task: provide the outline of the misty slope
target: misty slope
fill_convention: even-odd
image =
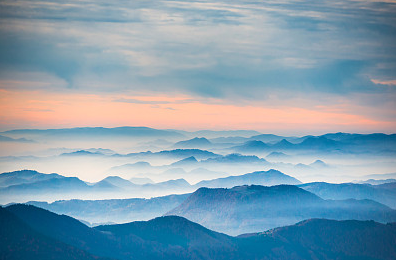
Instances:
[[[300,187],[321,197],[321,198],[338,200],[345,199],[369,199],[374,200],[390,207],[396,210],[396,185],[390,186],[393,184],[388,185],[384,184],[378,185],[361,184],[347,183],[339,184],[335,184],[320,182],[315,182],[313,183],[302,184],[298,186]]]
[[[189,140],[181,141],[178,142],[173,145],[173,147],[178,148],[207,148],[212,146],[212,143],[207,139],[203,137],[201,138],[196,137],[194,138]]]
[[[248,141],[241,145],[232,147],[235,151],[242,152],[275,152],[292,150],[301,151],[307,151],[328,152],[335,151],[343,153],[396,153],[396,134],[386,135],[388,134],[358,134],[336,133],[334,134],[327,134],[319,136],[306,136],[299,138],[287,138],[280,140],[277,138],[269,138],[269,139],[257,137],[251,137],[251,141]],[[276,143],[270,143],[276,141]],[[290,142],[291,139],[293,143]]]
[[[180,195],[172,195],[161,197],[157,197],[149,199],[143,199],[139,198],[127,199],[97,200],[64,200],[51,203],[33,201],[26,203],[38,207],[46,209],[58,214],[63,214],[92,223],[100,223],[111,222],[122,223],[140,220],[148,220],[162,215],[181,204],[190,194],[184,194]]]
[[[43,174],[36,171],[28,170],[19,170],[21,171],[8,172],[0,174],[0,187],[7,187],[7,186],[23,184],[27,183],[31,183],[57,178],[63,178],[63,176],[54,173],[50,174]]]
[[[167,213],[167,215],[176,215],[184,217],[214,230],[231,234],[237,234],[251,232],[255,230],[263,230],[280,226],[289,225],[305,219],[312,218],[348,219],[369,220],[373,219],[380,222],[396,221],[396,211],[376,202],[368,200],[363,200],[327,201],[309,192],[295,186],[283,185],[268,187],[251,185],[253,186],[239,186],[229,189],[218,189],[200,188],[184,201],[181,205]]]
[[[244,185],[261,185],[270,186],[282,184],[288,184],[292,185],[301,184],[300,181],[292,177],[275,170],[272,169],[268,171],[260,171],[246,174],[237,176],[233,176],[211,180],[207,180],[199,182],[194,186],[199,187],[205,187],[212,188],[210,187],[223,188],[231,188],[235,186]]]
[[[4,242],[0,246],[9,248],[15,237],[20,240],[20,233],[33,232],[37,242],[44,233],[51,244],[58,239],[58,244],[67,243],[80,248],[87,248],[89,252],[100,252],[100,256],[110,254],[110,258],[139,260],[148,259],[158,260],[173,259],[231,260],[250,259],[384,259],[395,259],[396,235],[395,224],[384,225],[370,221],[349,221],[311,220],[302,222],[292,226],[277,229],[262,233],[246,234],[235,238],[209,230],[200,225],[183,218],[175,216],[166,216],[143,222],[135,222],[119,225],[100,226],[95,228],[89,228],[77,221],[66,216],[61,216],[32,206],[16,205],[0,210],[0,218],[14,223],[5,235],[0,238]],[[38,244],[40,248],[34,248],[25,245],[22,252],[32,255],[45,252],[49,253],[51,257],[44,259],[62,259],[57,254],[63,251],[58,251],[54,253],[48,245]],[[67,259],[93,259],[88,257],[81,257],[80,251],[74,249],[67,252]],[[5,251],[0,253],[7,252],[11,259],[17,259],[18,251]],[[20,218],[20,222],[14,215],[10,212],[15,212]],[[1,220],[0,225],[5,224]]]

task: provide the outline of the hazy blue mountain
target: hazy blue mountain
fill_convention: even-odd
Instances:
[[[193,156],[189,156],[191,157],[188,157],[184,159],[183,159],[171,164],[171,166],[189,166],[194,165],[198,162],[196,158]]]
[[[117,127],[113,128],[95,127],[83,127],[81,128],[75,128],[53,129],[39,130],[41,129],[27,129],[13,130],[2,132],[5,134],[13,136],[17,136],[21,135],[30,136],[56,137],[60,138],[71,137],[81,138],[114,136],[121,137],[141,137],[162,138],[169,137],[167,138],[175,137],[182,138],[183,135],[174,131],[165,130],[161,130],[145,127]]]
[[[0,259],[5,259],[22,260],[26,259],[37,260],[47,259],[72,260],[86,260],[103,259],[101,258],[95,257],[85,251],[69,245],[50,236],[43,235],[40,231],[36,231],[7,209],[0,207]]]
[[[266,160],[253,155],[240,155],[242,154],[232,153],[234,154],[230,154],[223,156],[219,156],[215,158],[210,158],[206,160],[201,161],[202,164],[216,164],[220,163],[233,164],[246,163],[250,164],[254,163],[259,164],[269,164]]]
[[[276,161],[277,160],[283,160],[291,158],[291,156],[286,154],[282,152],[278,152],[274,151],[275,152],[272,152],[264,158],[271,161],[272,160]]]
[[[87,184],[76,177],[62,177],[60,178],[53,178],[36,182],[13,185],[0,189],[0,193],[6,193],[10,195],[12,194],[31,193],[46,193],[50,191],[55,192],[65,192],[78,191],[85,190],[91,188]]]
[[[295,149],[299,146],[290,142],[285,139],[282,139],[282,140],[276,143],[271,146],[271,150],[275,150],[273,151],[280,150],[288,150]]]
[[[200,225],[181,217],[173,216],[160,217],[149,221],[141,221],[124,224],[100,226],[95,228],[89,228],[73,218],[58,215],[32,206],[20,205],[14,205],[0,211],[0,218],[13,221],[18,218],[1,238],[5,242],[0,245],[9,248],[15,238],[20,241],[21,233],[34,232],[34,239],[38,239],[41,235],[51,242],[65,243],[99,256],[105,256],[118,259],[133,259],[137,260],[150,259],[158,260],[173,259],[177,260],[186,259],[218,260],[263,259],[273,260],[280,259],[394,259],[396,255],[396,224],[385,225],[370,221],[334,221],[322,219],[305,221],[295,225],[259,233],[242,235],[238,237],[232,237],[212,231]],[[92,259],[88,256],[80,257],[82,253],[61,248],[56,255],[52,255],[51,244],[37,244],[45,249],[49,248],[51,259],[63,259],[57,256],[65,251],[70,259]],[[37,252],[47,252],[39,248],[33,248],[25,244],[21,251],[27,254],[33,250]],[[12,259],[17,259],[18,251],[7,251]],[[25,236],[21,242],[30,240]],[[1,226],[10,227],[1,221]]]
[[[321,197],[321,198],[328,199],[340,200],[347,199],[369,199],[374,200],[390,207],[396,210],[396,187],[383,185],[376,185],[362,184],[350,183],[334,184],[322,182],[315,182],[313,183],[302,184],[298,186],[300,187]]]
[[[231,188],[235,186],[246,185],[261,185],[270,186],[282,184],[289,184],[294,185],[302,183],[300,181],[279,171],[272,169],[268,171],[259,171],[237,176],[232,176],[210,180],[201,181],[195,185],[196,187]]]
[[[135,188],[139,186],[135,184],[130,181],[124,179],[118,176],[109,176],[102,180],[103,181],[107,182],[117,187],[124,188]]]
[[[52,203],[31,201],[26,204],[28,204],[49,210],[58,214],[63,214],[92,223],[102,223],[109,222],[122,223],[140,220],[148,220],[164,214],[170,210],[180,205],[190,194],[183,194],[181,195],[170,195],[161,197],[157,197],[149,199],[138,198],[126,199],[96,200],[66,200],[56,201]]]
[[[272,134],[259,134],[261,135],[256,135],[249,138],[250,139],[252,140],[261,141],[265,143],[278,142],[285,138],[285,137]]]
[[[201,224],[214,230],[231,234],[237,234],[251,232],[255,230],[265,230],[271,228],[292,224],[305,219],[314,218],[348,219],[369,220],[373,219],[380,222],[388,222],[396,220],[396,211],[391,209],[384,205],[370,200],[350,200],[340,201],[324,200],[314,194],[297,187],[288,185],[282,185],[269,187],[252,185],[253,186],[238,186],[231,189],[218,189],[201,188],[196,191],[179,206],[166,214],[169,215],[176,215],[185,217],[190,220]]]
[[[199,131],[191,132],[181,131],[177,131],[187,136],[196,137],[216,138],[223,137],[250,137],[252,136],[261,134],[262,133],[252,130],[229,130],[223,131],[205,130],[201,130]]]
[[[117,156],[127,157],[146,158],[163,158],[170,159],[168,158],[177,159],[182,159],[193,156],[197,159],[200,160],[211,158],[219,157],[220,155],[205,150],[195,149],[175,149],[173,150],[166,150],[154,153],[150,151],[146,152],[134,153],[130,153],[126,155],[119,155]]]
[[[212,143],[207,139],[203,137],[201,138],[196,137],[194,138],[189,140],[181,141],[178,142],[173,145],[176,148],[207,148],[212,146]]]
[[[252,140],[254,141],[249,141],[241,145],[233,147],[232,149],[238,152],[261,152],[265,151],[269,149],[269,145],[261,141],[260,141]]]
[[[323,161],[321,160],[316,160],[316,161],[308,165],[315,168],[327,168],[330,166]]]
[[[132,172],[135,171],[139,172],[140,171],[148,171],[156,167],[147,162],[141,161],[140,162],[124,164],[123,165],[115,166],[109,169],[109,172],[114,173],[120,173],[132,171]]]
[[[26,139],[27,138],[17,138],[17,139],[9,137],[2,135],[0,135],[0,142],[15,142],[30,143],[34,142],[34,141]]]
[[[149,188],[153,187],[161,189],[166,189],[176,191],[183,190],[187,188],[190,188],[190,185],[186,180],[182,179],[178,179],[174,180],[171,180],[157,183],[153,184],[145,184],[141,186],[148,188]]]
[[[43,174],[36,171],[30,170],[19,170],[21,171],[8,172],[0,174],[0,187],[7,187],[7,186],[23,184],[28,183],[33,183],[38,181],[42,181],[57,178],[63,178],[63,176],[54,173],[50,174]]]
[[[155,182],[150,179],[151,178],[147,178],[141,177],[143,178],[137,177],[133,177],[128,180],[134,184],[142,185],[144,184],[153,183]]]
[[[209,140],[213,143],[233,144],[238,143],[244,143],[248,141],[250,139],[246,137],[236,136],[232,136],[234,137],[219,137],[211,139]]]
[[[310,137],[306,139],[298,145],[299,150],[300,149],[305,148],[303,149],[316,150],[327,150],[339,148],[341,145],[336,141],[327,138],[323,136],[319,136],[321,137]]]
[[[388,183],[396,182],[396,179],[384,179],[380,180],[372,179],[367,179],[369,180],[361,181],[354,181],[354,183],[363,184],[378,185]]]
[[[64,153],[60,154],[60,156],[104,156],[104,154],[100,152],[96,151],[97,152],[93,152],[84,150],[79,150],[74,152]]]

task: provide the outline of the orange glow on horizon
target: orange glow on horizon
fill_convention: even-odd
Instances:
[[[115,95],[69,94],[52,93],[41,91],[20,91],[0,90],[0,124],[4,129],[27,128],[50,128],[92,126],[114,127],[119,126],[145,126],[157,128],[173,128],[189,130],[208,129],[220,130],[229,129],[248,129],[271,132],[287,132],[292,133],[294,129],[301,132],[332,131],[352,131],[358,129],[365,131],[374,131],[378,129],[396,129],[395,122],[378,121],[359,115],[349,114],[340,110],[323,107],[316,108],[315,110],[295,107],[281,107],[239,106],[224,104],[216,104],[199,102],[185,96],[175,97],[152,96],[142,97]],[[132,99],[132,103],[127,102]]]

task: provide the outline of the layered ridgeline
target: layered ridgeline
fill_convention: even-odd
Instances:
[[[353,198],[356,199],[369,199],[374,200],[390,207],[396,210],[396,180],[389,180],[388,179],[389,183],[381,183],[377,185],[349,183],[335,184],[320,182],[309,183],[298,185],[300,187],[317,195],[324,199],[331,199],[336,200]]]
[[[108,177],[96,183],[87,183],[76,177],[67,177],[57,174],[45,174],[29,170],[22,170],[0,174],[0,203],[23,202],[34,200],[40,200],[44,201],[72,199],[97,199],[139,197],[148,197],[179,193],[187,193],[195,191],[198,187],[232,187],[236,185],[256,184],[265,185],[288,184],[300,184],[301,182],[294,178],[275,170],[258,172],[201,182],[195,185],[191,185],[183,179],[172,180],[156,183],[136,184],[132,182],[121,178],[117,176]]]
[[[167,259],[200,259],[204,260],[241,259],[382,259],[396,259],[396,224],[382,224],[371,221],[339,221],[320,219],[314,219],[301,222],[295,225],[259,233],[247,234],[236,237],[232,237],[212,231],[184,218],[175,216],[166,216],[143,222],[135,222],[119,225],[110,225],[91,228],[72,218],[58,215],[43,209],[25,205],[15,205],[0,209],[0,258],[5,259],[100,259],[104,257],[108,259],[152,259],[156,260]]]
[[[139,220],[148,220],[162,215],[180,205],[190,194],[181,194],[179,195],[171,195],[160,197],[156,197],[148,199],[141,198],[121,199],[97,200],[79,200],[75,199],[71,200],[64,200],[56,201],[51,203],[34,201],[27,202],[26,204],[32,205],[49,210],[58,214],[64,214],[78,219],[82,221],[87,222],[91,225],[97,225],[103,223],[124,223]]]
[[[348,219],[367,220],[375,220],[383,223],[396,221],[396,211],[380,203],[370,200],[357,200],[353,199],[343,200],[325,200],[303,189],[289,185],[282,185],[269,187],[253,185],[249,186],[238,186],[230,189],[218,188],[201,188],[196,191],[184,201],[181,205],[165,214],[168,215],[178,215],[217,231],[234,235],[268,229],[292,224],[305,219],[314,218],[326,218],[340,220]]]

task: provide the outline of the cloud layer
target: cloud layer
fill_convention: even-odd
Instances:
[[[239,106],[253,105],[258,107],[281,106],[315,109],[319,106],[337,106],[340,110],[348,103],[348,110],[343,112],[367,117],[374,120],[396,121],[396,89],[396,3],[392,1],[309,1],[195,1],[72,1],[15,1],[5,0],[0,2],[0,88],[6,90],[60,92],[106,95],[187,96],[204,103],[215,102]],[[152,100],[145,101],[130,98],[117,101],[138,104],[166,104],[169,110],[169,104]]]

